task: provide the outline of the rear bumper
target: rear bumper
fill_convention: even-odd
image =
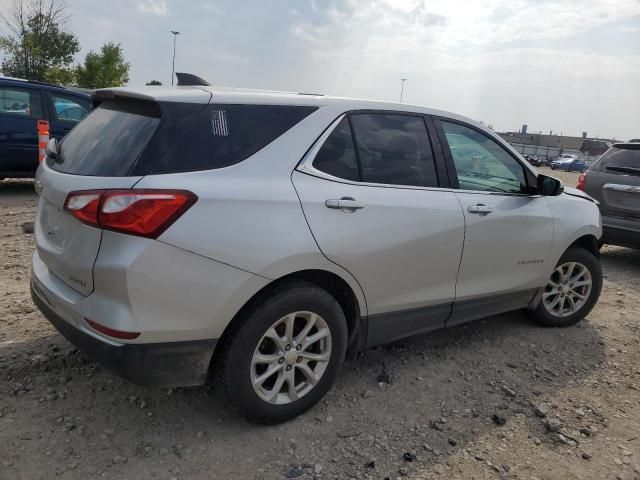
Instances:
[[[107,342],[85,332],[73,325],[55,312],[51,305],[52,301],[40,287],[39,289],[32,276],[31,287],[31,295],[35,304],[55,328],[70,342],[90,358],[110,370],[135,384],[151,386],[189,386],[202,385],[206,380],[208,370],[217,339],[159,343],[137,344],[120,344]]]

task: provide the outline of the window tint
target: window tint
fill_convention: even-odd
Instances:
[[[357,159],[350,127],[349,123],[346,116],[338,125],[329,136],[318,152],[313,162],[313,166],[318,170],[336,177],[355,181],[359,180],[359,175],[357,163]]]
[[[60,120],[66,120],[76,122],[83,120],[88,114],[90,110],[90,99],[83,100],[72,96],[52,94],[51,96],[55,111],[56,117]]]
[[[249,105],[207,105],[171,102],[158,103],[130,100],[105,101],[95,109],[65,137],[60,146],[61,154],[55,162],[48,160],[52,168],[67,173],[98,176],[132,176],[184,172],[220,168],[238,163],[257,152],[313,111],[316,107]]]
[[[601,158],[597,165],[597,170],[609,173],[630,174],[640,174],[640,144],[628,148],[613,147],[606,152]]]
[[[392,114],[355,114],[350,117],[352,124],[362,170],[362,182],[415,186],[437,186],[438,182],[436,174],[434,160],[425,124],[422,118],[413,116]]]
[[[526,182],[524,170],[521,164],[506,151],[495,141],[477,130],[459,124],[441,121],[449,145],[458,176],[460,189],[496,192],[519,193],[526,191]]]
[[[42,118],[42,111],[39,90],[13,88],[11,87],[0,88],[0,113],[33,118],[38,119]]]
[[[144,102],[130,102],[108,101],[100,105],[82,122],[72,129],[60,144],[58,159],[54,162],[48,161],[51,168],[62,172],[82,175],[105,176],[126,176],[133,165],[149,141],[160,121],[160,112],[155,104]]]
[[[270,105],[209,105],[204,109],[184,136],[160,159],[149,157],[135,170],[142,174],[157,174],[183,172],[222,168],[236,164],[248,158],[272,142],[314,111],[317,107]]]

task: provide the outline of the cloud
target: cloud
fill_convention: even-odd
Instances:
[[[170,26],[189,25],[177,41],[176,69],[190,71],[218,85],[314,92],[398,102],[401,76],[406,78],[404,101],[464,114],[493,124],[498,128],[517,128],[524,122],[534,129],[579,133],[584,130],[603,135],[636,136],[640,118],[640,45],[637,34],[640,27],[640,1],[634,0],[283,0],[273,1],[201,0],[180,2],[179,10],[171,0],[137,0],[134,4],[143,14],[171,15],[169,27],[164,17],[141,23],[138,16],[122,17],[112,3],[125,8],[128,1],[67,0],[75,4],[73,21],[85,49],[96,49],[107,40],[121,41],[132,67],[131,85],[142,85],[153,77],[170,84],[173,39],[168,31]]]
[[[397,101],[401,77],[407,77],[404,100],[460,113],[504,127],[516,128],[522,122],[574,133],[587,129],[611,134],[613,129],[630,134],[639,120],[640,97],[634,89],[640,82],[640,48],[620,52],[613,35],[632,35],[640,14],[638,0],[491,0],[428,0],[344,0],[328,7],[323,16],[310,20],[301,19],[291,26],[291,32],[306,63],[298,70],[317,72],[308,79],[310,90],[345,95]],[[621,22],[634,18],[627,33],[618,28]]]
[[[159,16],[166,16],[169,14],[169,10],[165,1],[166,0],[139,0],[136,6],[137,10],[142,13],[154,15]]]

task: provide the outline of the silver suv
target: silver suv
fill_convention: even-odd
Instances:
[[[288,420],[314,405],[331,388],[348,349],[356,350],[515,309],[528,309],[539,323],[549,326],[570,326],[585,317],[597,301],[602,284],[597,245],[602,232],[598,205],[582,191],[564,188],[558,180],[539,174],[499,137],[476,122],[460,116],[421,107],[296,94],[186,87],[169,89],[108,89],[94,93],[95,110],[58,144],[50,142],[47,159],[37,173],[38,207],[31,283],[33,300],[56,328],[82,351],[136,384],[182,386],[204,384],[211,369],[237,410],[255,422],[270,423]]]

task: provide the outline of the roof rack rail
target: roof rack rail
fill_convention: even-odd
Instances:
[[[179,72],[175,72],[178,81],[177,86],[209,86],[212,85],[202,78],[195,75],[189,73]]]

